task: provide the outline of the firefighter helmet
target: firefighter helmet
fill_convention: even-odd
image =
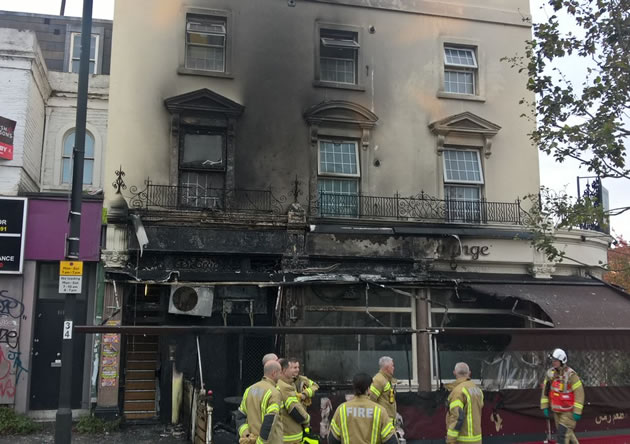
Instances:
[[[567,355],[562,349],[558,348],[553,351],[551,355],[550,354],[551,359],[560,361],[562,364],[566,364],[567,360]]]

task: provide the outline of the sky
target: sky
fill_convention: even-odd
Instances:
[[[564,191],[573,196],[577,194],[576,180],[577,176],[586,176],[591,175],[584,169],[580,169],[578,161],[568,160],[560,164],[547,155],[540,153],[540,164],[541,184],[557,191]],[[0,10],[20,11],[55,15],[59,14],[61,0],[0,0]],[[609,191],[610,208],[616,208],[628,205],[626,196],[630,196],[630,181],[622,179],[614,180],[605,178],[604,185]],[[93,18],[113,19],[114,0],[93,0]],[[619,216],[613,217],[611,223],[615,235],[621,235],[626,239],[630,239],[630,211]],[[531,9],[534,22],[546,21],[549,14],[547,10],[539,8],[547,2],[544,0],[531,0]],[[83,0],[66,0],[66,15],[73,16],[81,16]],[[583,64],[570,62],[563,64],[563,70],[567,75],[579,76],[584,70]]]

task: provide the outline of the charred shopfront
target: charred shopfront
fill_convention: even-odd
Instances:
[[[261,357],[270,352],[299,358],[304,372],[322,386],[310,410],[313,426],[324,434],[330,406],[337,406],[356,371],[377,372],[378,357],[388,355],[395,359],[399,408],[408,442],[442,438],[444,384],[452,380],[452,368],[457,361],[469,362],[474,376],[488,393],[483,433],[487,438],[521,435],[523,442],[544,433],[544,422],[538,411],[538,390],[549,350],[561,346],[570,350],[571,362],[587,383],[587,395],[602,404],[587,410],[584,430],[596,433],[604,427],[594,422],[600,415],[620,413],[630,406],[606,402],[607,389],[628,385],[627,333],[630,323],[622,314],[630,302],[627,295],[591,277],[543,263],[531,247],[526,233],[514,226],[472,227],[462,225],[434,226],[400,223],[385,227],[356,223],[341,224],[321,218],[309,219],[300,204],[282,204],[264,211],[167,211],[133,203],[147,197],[141,193],[131,198],[131,211],[120,195],[120,207],[109,210],[108,249],[103,252],[106,267],[105,326],[116,327],[103,334],[98,398],[100,412],[118,412],[128,419],[154,418],[190,423],[191,397],[181,397],[180,387],[201,385],[213,392],[213,421],[228,423],[244,389],[262,376]],[[616,429],[630,428],[630,424],[618,417]],[[603,247],[590,240],[592,250]]]

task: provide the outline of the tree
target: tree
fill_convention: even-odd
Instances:
[[[610,270],[604,276],[605,281],[623,288],[627,291],[630,291],[630,244],[622,238],[618,238],[616,247],[608,250],[608,266]]]
[[[505,58],[521,72],[527,72],[527,89],[535,94],[536,103],[526,103],[533,114],[522,115],[537,122],[536,128],[529,136],[541,151],[551,155],[558,163],[570,158],[575,159],[591,173],[602,178],[614,178],[630,180],[630,169],[626,157],[626,145],[630,136],[630,0],[544,0],[553,12],[547,23],[533,23],[533,39],[527,42],[526,57]],[[555,194],[543,188],[541,198],[530,215],[537,237],[536,246],[545,252],[550,259],[562,260],[563,254],[552,247],[551,228],[568,228],[596,224],[605,227],[607,218],[629,210],[630,206],[610,209],[606,215],[598,199],[588,198],[571,199],[565,194]],[[578,61],[585,67],[585,74],[576,82],[571,74],[563,71],[567,60]]]

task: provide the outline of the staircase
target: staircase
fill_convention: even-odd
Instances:
[[[158,351],[158,336],[127,335],[124,398],[124,415],[127,420],[152,419],[157,417],[156,394],[156,382],[155,371],[157,367]]]

